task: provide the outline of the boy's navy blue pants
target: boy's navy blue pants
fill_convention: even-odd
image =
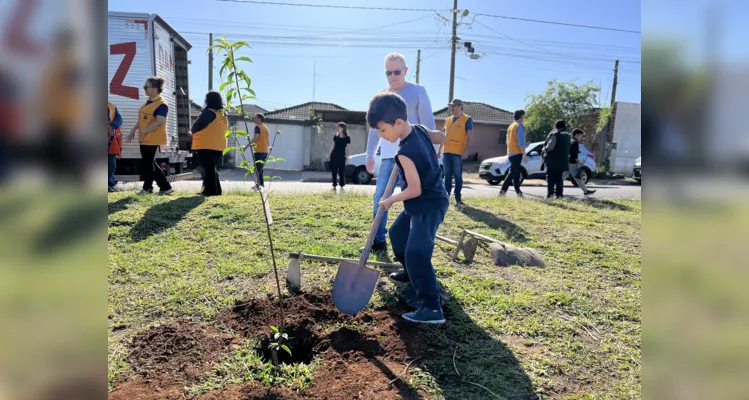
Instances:
[[[440,302],[440,294],[434,269],[432,263],[432,258],[437,230],[444,218],[448,208],[444,206],[425,214],[412,216],[402,211],[390,228],[389,235],[394,255],[404,266],[417,295],[418,300],[425,308],[436,310],[441,309]]]

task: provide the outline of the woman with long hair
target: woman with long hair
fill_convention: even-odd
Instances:
[[[225,134],[228,128],[227,117],[223,114],[224,104],[222,95],[216,91],[209,91],[205,97],[205,107],[191,129],[193,135],[192,150],[197,151],[203,171],[203,189],[201,193],[205,196],[216,196],[222,194],[217,168],[223,154],[223,150],[227,147],[227,140]]]
[[[348,146],[351,142],[349,134],[347,132],[347,125],[343,122],[338,123],[337,131],[327,157],[330,161],[333,189],[335,190],[337,186],[337,176],[339,177],[340,183],[340,187],[343,189],[345,185],[345,170],[349,158],[348,154],[349,151]]]

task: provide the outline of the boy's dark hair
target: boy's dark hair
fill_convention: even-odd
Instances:
[[[220,92],[216,91],[209,91],[205,97],[205,107],[216,110],[220,110],[224,108],[224,103],[223,98]]]
[[[514,112],[514,120],[519,120],[519,119],[524,117],[525,115],[525,110],[519,109]]]
[[[260,113],[256,113],[254,116],[259,118],[262,121],[260,122],[264,122],[265,121],[265,117],[264,114]]]
[[[584,133],[581,129],[577,128],[575,128],[572,133],[573,137],[574,137],[578,135],[583,135]]]
[[[148,77],[147,81],[153,88],[157,89],[158,93],[162,93],[165,83],[165,79],[162,77],[158,76],[154,76],[149,78]]]
[[[378,123],[382,122],[387,124],[394,125],[396,120],[401,119],[407,122],[407,107],[405,102],[402,97],[395,93],[383,92],[378,94],[371,100],[366,118],[368,126],[376,130]]]
[[[563,132],[567,130],[566,122],[563,120],[556,120],[554,124],[554,128],[558,130],[559,132]]]

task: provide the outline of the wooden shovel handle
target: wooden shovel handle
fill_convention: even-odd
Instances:
[[[369,234],[364,250],[361,255],[358,266],[363,267],[366,265],[377,230],[385,212],[384,206],[379,206],[379,207]],[[382,198],[383,199],[390,197],[393,191],[399,170],[397,165],[394,165],[393,170]]]

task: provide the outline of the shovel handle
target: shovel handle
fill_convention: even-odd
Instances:
[[[385,210],[383,206],[379,206],[364,249],[359,260],[359,267],[364,267],[368,259],[375,236],[380,223],[385,213]],[[399,170],[397,165],[395,165],[382,198],[386,198],[390,197],[393,191]]]

